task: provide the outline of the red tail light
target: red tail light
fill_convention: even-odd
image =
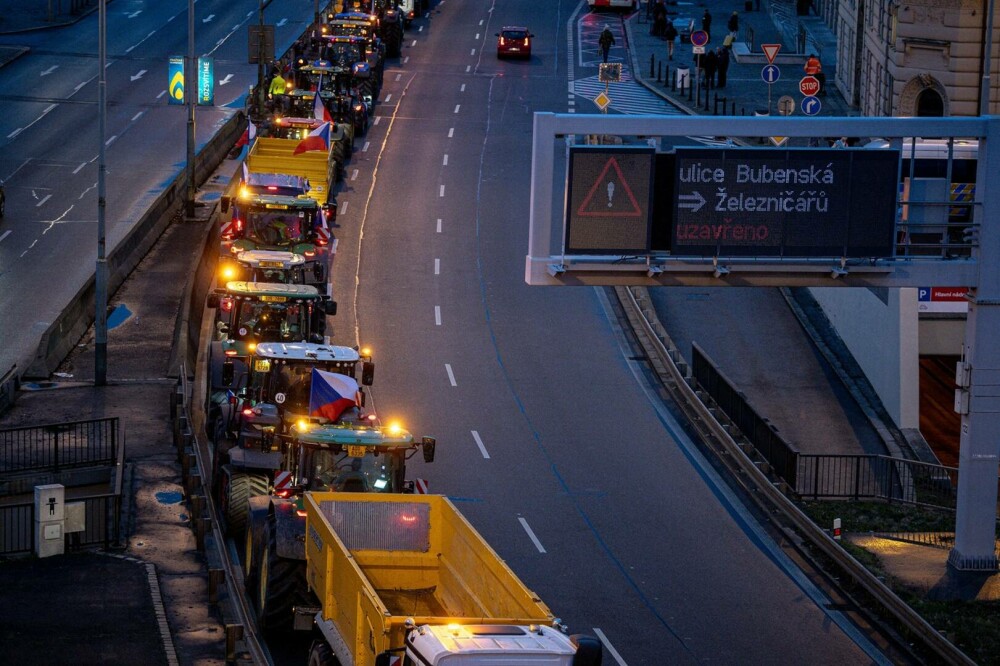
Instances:
[[[323,246],[327,245],[328,243],[327,239],[322,236],[317,236],[315,240],[316,244],[316,245]]]
[[[228,357],[233,357],[237,356],[237,350],[233,349],[229,349],[225,350],[224,355]]]
[[[246,408],[242,411],[243,415],[248,417],[253,415],[253,409],[251,408]]]
[[[233,308],[233,299],[222,299],[221,306],[224,311],[231,311]]]
[[[499,45],[502,46],[506,45],[505,44],[505,39],[504,37],[500,37],[499,41]]]
[[[285,498],[289,497],[292,493],[292,489],[283,489],[276,491],[275,495],[281,498]]]
[[[270,191],[277,191],[279,187],[275,186],[267,186],[267,189]]]
[[[304,518],[307,516],[307,512],[304,510],[296,510],[296,515],[299,517]]]
[[[304,256],[307,258],[313,258],[316,256],[316,252],[311,250],[308,250],[304,252]]]

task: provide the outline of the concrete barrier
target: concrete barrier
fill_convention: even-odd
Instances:
[[[109,277],[108,294],[112,296],[173,220],[182,213],[186,195],[186,174],[181,171],[119,244],[107,256]],[[51,324],[42,336],[34,358],[24,374],[24,378],[48,378],[95,320],[95,279],[93,275],[80,289],[69,304]],[[196,183],[203,184],[217,168],[245,128],[245,114],[238,112],[232,116],[196,155],[195,170]]]

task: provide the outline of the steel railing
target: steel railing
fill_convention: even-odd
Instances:
[[[63,468],[90,465],[113,464],[116,459],[119,418],[99,419],[13,428],[0,430],[0,474],[9,474],[39,471],[58,471]]]

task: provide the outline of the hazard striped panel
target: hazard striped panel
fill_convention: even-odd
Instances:
[[[425,479],[417,478],[414,482],[414,489],[416,494],[428,494],[428,483]]]
[[[284,490],[290,488],[292,484],[292,473],[288,471],[281,471],[276,474],[274,480],[274,490],[277,491]]]

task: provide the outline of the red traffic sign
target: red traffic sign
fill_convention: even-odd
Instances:
[[[801,93],[806,96],[816,96],[820,89],[820,85],[819,81],[815,76],[807,75],[800,80],[799,87]]]
[[[703,30],[699,30],[691,33],[690,37],[690,41],[692,45],[697,46],[706,46],[709,41],[709,36],[707,32]]]
[[[774,60],[776,56],[780,50],[782,44],[762,44],[761,47],[767,60],[769,64],[773,64]]]

